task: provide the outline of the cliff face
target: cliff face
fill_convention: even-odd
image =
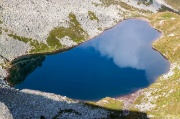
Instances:
[[[180,107],[179,95],[178,90],[179,90],[180,68],[179,54],[180,50],[180,29],[179,22],[180,20],[179,15],[168,12],[162,13],[158,13],[159,11],[163,11],[168,8],[168,10],[175,11],[180,10],[179,5],[179,1],[177,0],[172,1],[168,0],[162,1],[164,0],[80,0],[76,1],[60,0],[22,0],[24,1],[16,0],[8,0],[4,1],[0,1],[0,81],[0,90],[9,92],[10,95],[15,89],[5,87],[6,82],[1,79],[5,78],[8,74],[7,69],[11,68],[10,72],[16,72],[13,74],[17,75],[17,79],[11,79],[15,84],[18,81],[23,80],[24,76],[18,75],[17,74],[24,71],[20,68],[22,67],[26,68],[27,64],[32,67],[27,74],[32,71],[35,67],[40,65],[33,59],[30,61],[24,62],[27,60],[20,60],[13,65],[11,62],[18,57],[26,55],[41,53],[49,53],[70,48],[88,40],[100,34],[105,30],[113,26],[124,19],[141,17],[149,21],[153,27],[157,28],[163,32],[163,36],[161,39],[154,43],[154,47],[172,62],[172,67],[170,73],[161,77],[157,82],[148,88],[143,90],[141,96],[140,94],[138,99],[127,109],[133,111],[140,111],[147,112],[152,117],[162,117],[167,115],[170,117],[179,117],[178,109],[169,113],[168,110],[171,110],[171,99],[176,102],[172,105],[175,107]],[[13,110],[17,107],[10,105],[14,102],[3,101],[10,97],[5,94],[1,96],[0,101],[6,104],[15,118],[19,116],[23,118],[23,113],[20,115],[16,115],[17,113]],[[71,114],[79,114],[75,111],[71,110],[66,110],[67,108],[62,109],[68,111],[67,115]],[[34,115],[31,117],[37,117],[44,114],[43,110],[38,112],[38,116]],[[44,96],[48,99],[56,97],[55,95],[51,97]],[[121,100],[116,100],[114,103],[121,103]],[[105,105],[112,105],[109,100]],[[41,102],[40,100],[43,96],[38,98],[37,102]],[[39,61],[43,60],[43,58],[38,57]],[[58,110],[54,110],[54,113],[58,113]],[[104,106],[100,103],[95,105]],[[21,98],[26,100],[26,96]],[[163,106],[168,109],[163,110]],[[166,95],[168,93],[171,98]],[[146,103],[150,105],[142,105]],[[33,95],[32,98],[28,100],[33,100]],[[122,112],[117,114],[119,115],[123,113]],[[15,100],[13,96],[11,98]],[[166,100],[167,97],[170,100]],[[164,102],[162,103],[156,103],[158,102]],[[151,111],[155,109],[157,111]],[[34,93],[33,91],[29,91]]]

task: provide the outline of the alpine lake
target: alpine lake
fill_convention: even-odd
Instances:
[[[38,55],[23,59],[23,64],[22,62],[16,65],[9,71],[14,73],[10,75],[8,80],[16,89],[30,89],[43,91],[62,95],[73,99],[86,100],[98,100],[105,97],[116,97],[126,95],[134,92],[140,89],[147,87],[153,83],[161,75],[165,73],[169,70],[170,64],[160,53],[152,48],[152,43],[160,37],[161,33],[154,29],[146,22],[141,20],[135,19],[130,19],[123,21],[112,28],[103,32],[102,34],[74,48],[57,54],[40,56]]]

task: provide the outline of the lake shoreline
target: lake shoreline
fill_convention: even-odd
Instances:
[[[134,18],[130,18],[118,21],[117,24],[113,25],[113,26],[102,31],[103,32],[98,35],[92,38],[89,38],[89,39],[82,42],[78,44],[71,47],[67,47],[56,50],[52,52],[36,53],[22,55],[15,58],[14,60],[10,61],[10,65],[12,65],[15,63],[13,62],[18,62],[18,60],[20,60],[24,58],[27,58],[33,56],[46,55],[44,56],[51,55],[52,55],[65,52],[74,48],[88,41],[92,40],[97,37],[101,35],[105,32],[109,30],[119,24],[121,24],[121,22],[131,19],[135,19],[140,20],[147,22],[150,26],[156,30],[161,33],[161,36],[153,41],[151,45],[153,50],[154,50],[161,54],[165,59],[169,61],[167,57],[166,59],[166,55],[165,57],[163,54],[153,47],[153,43],[160,39],[162,36],[163,38],[163,32],[161,30],[154,27],[147,18],[140,17],[136,17]],[[7,68],[6,71],[9,72],[9,71],[12,66],[11,66]],[[7,77],[9,77],[10,74],[8,73],[6,77],[4,77],[5,81]]]
[[[144,20],[136,18],[131,18],[133,19],[126,19],[131,21],[132,20],[140,21],[146,23],[147,23],[148,27],[152,27],[150,28],[153,29],[155,32],[155,29],[157,33],[158,31],[151,26],[150,23]],[[112,99],[113,97],[118,98],[130,95],[131,93],[132,95],[132,90],[131,92],[127,94],[123,94],[123,96],[112,96]],[[152,42],[147,42],[151,45],[151,49],[154,50],[152,46],[152,43],[160,38],[158,34],[158,36],[156,40],[154,39],[152,39]],[[15,63],[11,63],[15,65],[17,61],[18,64],[18,60],[22,59],[22,57],[17,59],[13,62]],[[53,53],[56,54],[56,52],[60,54],[61,53],[67,51],[67,50],[62,51],[64,50],[61,51],[63,52],[59,52],[57,51]],[[121,25],[122,22],[127,20],[123,20],[123,21],[114,26],[114,27],[118,28],[115,26],[120,25]],[[97,37],[101,35],[105,32],[107,31],[106,29],[103,33],[95,37]],[[86,42],[94,39],[95,38],[88,40]],[[93,101],[99,101],[97,100],[90,100]],[[80,44],[76,46],[74,47],[76,47],[80,45]],[[158,78],[154,79],[152,80],[158,80],[156,79]],[[147,88],[149,85],[146,87],[143,88]],[[36,54],[34,55],[38,55],[40,54]],[[147,39],[142,39],[145,40]],[[54,93],[56,92],[51,92]],[[88,100],[83,100],[86,101]],[[72,49],[71,47],[70,49]],[[25,58],[24,56],[23,58]],[[142,89],[141,87],[140,89]],[[104,98],[103,96],[102,98]],[[28,58],[27,59],[28,61]]]

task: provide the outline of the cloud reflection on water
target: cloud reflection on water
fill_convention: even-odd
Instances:
[[[160,37],[160,33],[151,27],[147,22],[135,19],[131,19],[124,21],[118,25],[111,29],[106,31],[101,35],[95,38],[99,40],[93,40],[87,43],[85,46],[91,46],[98,50],[102,56],[105,56],[109,58],[112,58],[115,64],[122,68],[131,67],[131,68],[135,68],[141,70],[145,70],[146,72],[147,79],[151,82],[152,82],[160,75],[168,71],[169,67],[169,63],[168,62],[164,57],[160,55],[160,53],[152,49],[152,42],[158,38]]]

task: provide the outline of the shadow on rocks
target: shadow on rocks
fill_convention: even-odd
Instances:
[[[29,74],[33,72],[36,68],[41,66],[43,61],[45,60],[46,56],[44,55],[31,55],[22,57],[19,58],[14,60],[11,64],[11,68],[9,69],[8,70],[8,74],[9,74],[6,78],[7,82],[12,86],[18,85],[18,84],[22,83]]]
[[[81,103],[83,102],[74,101],[65,97],[57,95],[51,93],[47,93],[31,90],[23,89],[25,90],[16,90],[12,88],[2,88],[1,86],[0,91],[0,102],[4,104],[11,114],[13,119],[65,119],[63,118],[70,119],[139,119],[137,118],[143,119],[147,119],[147,117],[146,113],[140,112],[130,111],[124,110],[112,110],[92,105]],[[1,112],[8,110],[2,110],[5,109],[1,107]],[[1,119],[5,119],[5,117],[0,117]],[[11,117],[10,115],[9,118]]]

